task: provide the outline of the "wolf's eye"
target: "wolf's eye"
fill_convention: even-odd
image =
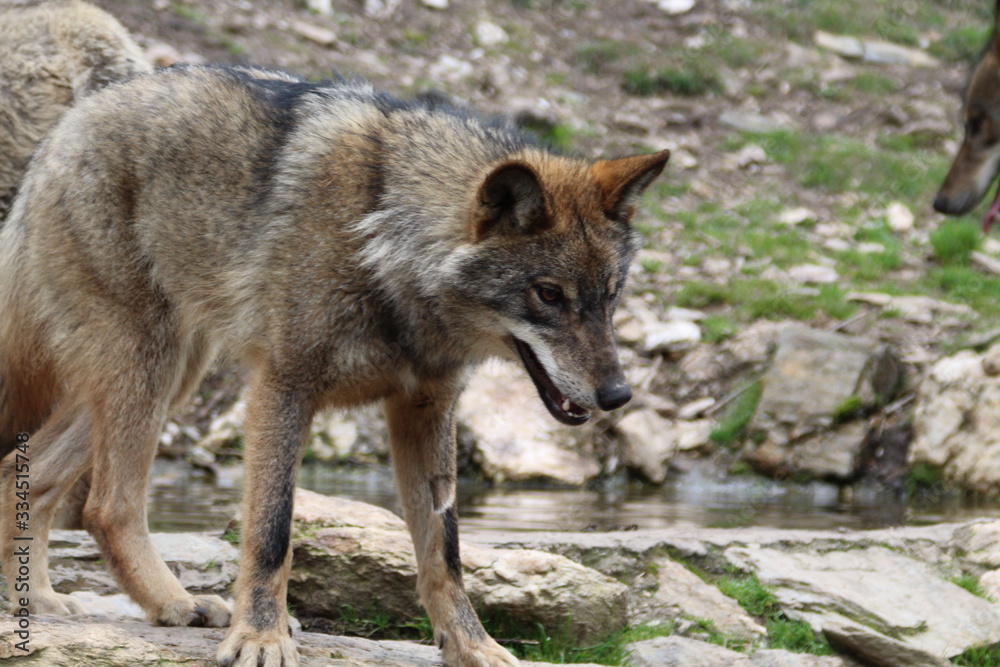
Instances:
[[[562,291],[559,287],[554,285],[543,284],[541,285],[536,285],[535,289],[538,296],[543,302],[554,305],[560,303],[563,299],[563,295]]]

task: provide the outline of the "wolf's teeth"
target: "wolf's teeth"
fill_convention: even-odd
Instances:
[[[561,406],[563,410],[568,412],[569,411],[571,406],[571,401],[570,403],[569,399],[564,399],[564,400]]]

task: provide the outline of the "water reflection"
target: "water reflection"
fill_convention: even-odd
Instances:
[[[854,490],[853,497],[846,499],[836,485],[821,483],[779,483],[750,476],[721,478],[708,469],[697,469],[658,488],[619,481],[607,483],[595,489],[563,489],[547,487],[492,488],[474,481],[462,481],[459,486],[459,504],[462,529],[466,532],[480,529],[514,531],[541,530],[569,531],[621,529],[626,527],[657,528],[686,525],[720,527],[763,526],[786,528],[871,528],[907,524],[925,524],[1000,516],[1000,502],[947,496],[905,505],[892,494],[876,488]],[[238,469],[226,469],[218,478],[177,463],[157,461],[150,490],[150,525],[156,531],[221,530],[238,508],[241,482]],[[318,492],[356,499],[400,513],[390,472],[383,468],[343,468],[314,463],[303,465],[298,485]]]

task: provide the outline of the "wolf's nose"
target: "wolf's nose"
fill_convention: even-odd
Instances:
[[[632,394],[630,386],[624,381],[620,379],[613,379],[603,384],[597,391],[597,401],[599,406],[602,410],[609,411],[616,409],[626,404],[631,400]]]
[[[933,208],[938,212],[946,214],[950,212],[950,207],[948,199],[945,195],[938,193],[935,198],[933,204]]]

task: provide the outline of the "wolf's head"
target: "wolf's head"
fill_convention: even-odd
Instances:
[[[593,409],[613,410],[629,402],[632,393],[619,363],[611,318],[623,291],[629,264],[637,248],[637,236],[630,223],[641,193],[662,170],[669,157],[668,151],[589,164],[530,149],[494,165],[483,176],[471,205],[469,251],[458,270],[463,303],[475,303],[475,327],[491,352],[523,363],[550,413],[558,420],[570,425],[585,423]]]
[[[964,96],[964,138],[949,172],[934,201],[934,208],[941,213],[959,215],[966,213],[978,204],[1000,170],[1000,45],[999,32],[995,26],[994,36],[975,67]],[[983,223],[984,232],[988,230],[994,218],[1000,211],[1000,188]],[[996,7],[995,23],[1000,27],[1000,0]]]

